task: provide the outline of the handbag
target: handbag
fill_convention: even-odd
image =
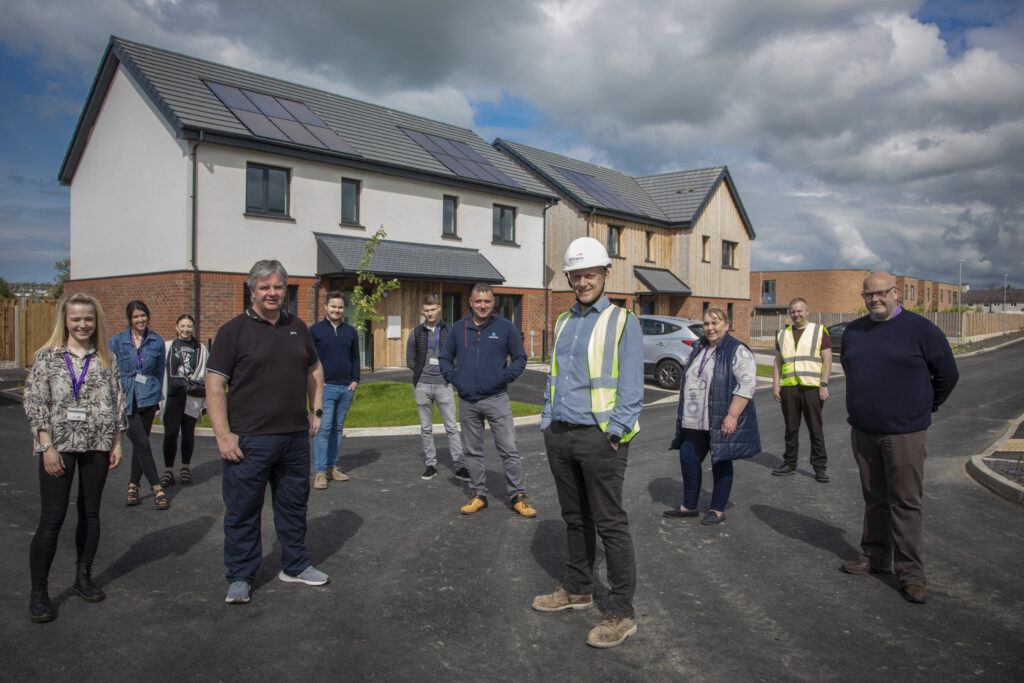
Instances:
[[[186,394],[192,397],[205,398],[206,394],[205,383],[196,381],[186,377]]]

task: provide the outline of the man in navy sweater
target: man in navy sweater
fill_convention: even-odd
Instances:
[[[441,373],[458,390],[465,462],[469,471],[471,498],[460,510],[464,514],[473,514],[487,507],[486,467],[483,458],[483,431],[485,418],[490,425],[497,450],[502,460],[509,503],[514,511],[525,517],[534,517],[536,512],[527,499],[507,388],[524,370],[527,359],[519,331],[512,322],[493,312],[494,294],[488,283],[478,283],[473,288],[470,299],[471,313],[453,325],[438,357]]]
[[[310,333],[317,350],[324,373],[323,414],[319,430],[314,437],[314,489],[327,489],[328,476],[335,481],[345,481],[350,479],[337,465],[345,418],[351,406],[360,377],[360,358],[358,334],[354,327],[344,322],[345,299],[342,291],[332,290],[327,295],[325,319],[311,326]]]
[[[923,526],[921,499],[924,461],[926,456],[926,433],[932,414],[948,398],[958,379],[957,367],[946,336],[926,318],[900,308],[899,289],[893,275],[876,271],[865,278],[862,295],[870,314],[851,323],[844,333],[841,363],[846,375],[846,400],[853,453],[859,468],[865,507],[860,558],[842,563],[840,569],[849,574],[889,573],[891,565],[897,576],[903,597],[914,604],[927,601],[926,581],[921,553]]]

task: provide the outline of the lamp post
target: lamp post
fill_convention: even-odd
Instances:
[[[958,259],[959,267],[958,295],[957,300],[958,326],[959,345],[963,346],[964,342],[963,331],[963,321],[962,298],[963,285],[962,270],[964,259]]]
[[[1007,330],[1007,320],[1006,316],[1007,300],[1007,280],[1008,274],[1004,272],[1004,288],[1003,313],[1003,326],[1004,328],[1003,333],[1005,337]]]

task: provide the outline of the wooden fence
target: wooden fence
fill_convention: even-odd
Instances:
[[[52,331],[57,307],[56,301],[46,300],[37,302],[23,301],[12,299],[0,299],[0,367],[9,368],[25,368],[32,364],[35,352],[49,337]]]
[[[962,334],[965,343],[1024,330],[1024,313],[967,313],[945,312],[943,313],[924,313],[920,314],[933,322],[945,333],[951,344],[958,344]],[[790,322],[787,314],[773,316],[754,316],[751,320],[751,346],[763,348],[774,346],[777,333]],[[808,316],[810,321],[828,326],[862,317],[861,313],[812,313]]]

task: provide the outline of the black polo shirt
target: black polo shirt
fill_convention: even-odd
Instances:
[[[249,308],[243,313],[227,322],[218,331],[206,369],[227,377],[229,389],[227,396],[228,418],[231,431],[239,435],[260,435],[286,433],[308,429],[306,398],[306,385],[309,369],[319,361],[308,327],[297,317],[282,310],[276,324],[272,324],[257,315]]]

